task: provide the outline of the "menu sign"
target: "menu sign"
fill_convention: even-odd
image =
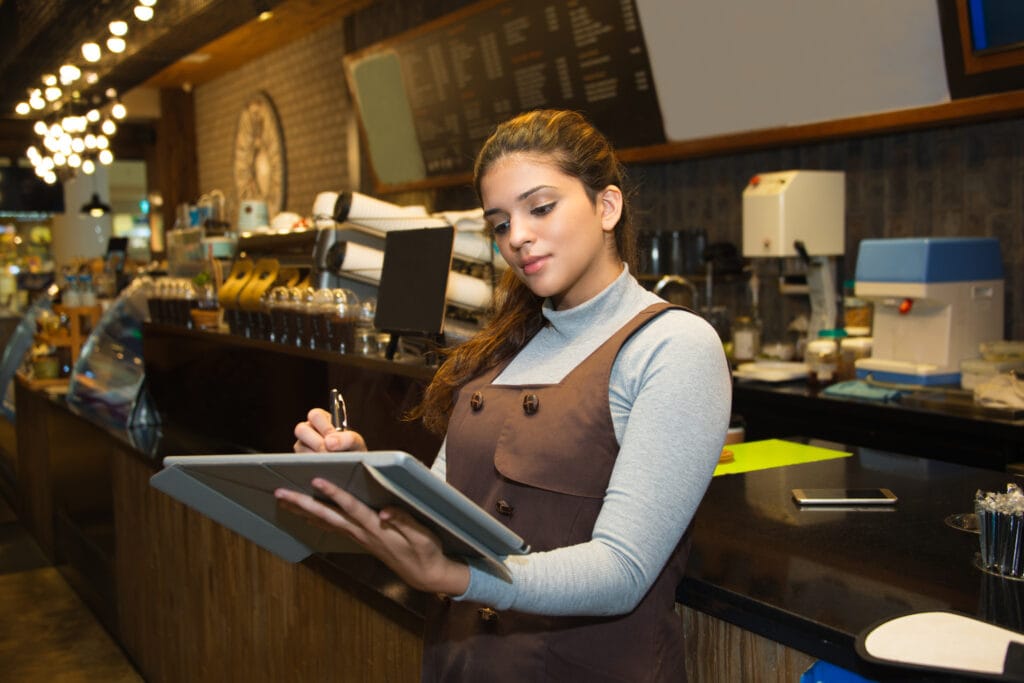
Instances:
[[[581,111],[621,149],[665,142],[661,115],[635,0],[488,0],[345,59],[373,157],[374,138],[396,152],[396,126],[405,121],[411,130],[397,132],[417,147],[418,158],[382,174],[375,157],[375,169],[384,183],[467,173],[482,143],[498,123],[519,112],[539,108],[563,108]],[[390,131],[371,131],[383,117]],[[390,104],[385,112],[380,105],[385,98]],[[401,84],[381,82],[390,78]],[[379,110],[382,116],[367,116]]]

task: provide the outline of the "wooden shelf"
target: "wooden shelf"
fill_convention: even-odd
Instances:
[[[54,305],[53,310],[59,316],[67,316],[69,322],[66,331],[62,328],[59,334],[36,333],[37,341],[56,347],[70,347],[71,361],[72,366],[78,361],[82,346],[98,322],[103,310],[99,305],[74,307],[59,305]]]

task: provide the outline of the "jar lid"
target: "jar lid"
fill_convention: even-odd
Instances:
[[[846,337],[847,335],[846,331],[841,328],[836,328],[832,329],[824,329],[820,330],[818,334],[819,338],[837,338]]]
[[[841,340],[840,343],[841,348],[855,350],[869,350],[872,348],[873,338],[869,337],[849,337]]]
[[[817,353],[824,352],[835,352],[837,348],[835,339],[829,338],[819,338],[809,341],[807,344],[807,350]]]

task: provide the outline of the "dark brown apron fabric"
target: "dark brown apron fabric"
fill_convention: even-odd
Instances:
[[[491,385],[507,362],[466,383],[457,395],[446,444],[448,481],[525,539],[535,553],[590,541],[618,451],[608,400],[608,389],[612,366],[623,344],[649,321],[672,306],[657,303],[640,312],[557,384],[528,386]],[[682,622],[674,611],[676,588],[683,576],[689,543],[686,534],[646,596],[630,614],[613,617],[552,617],[489,609],[479,604],[440,599],[432,602],[427,617],[423,681],[589,681],[624,681],[635,682],[685,681]]]

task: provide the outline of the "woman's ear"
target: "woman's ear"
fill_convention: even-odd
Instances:
[[[602,228],[606,231],[611,231],[617,225],[622,214],[623,206],[623,197],[621,189],[614,185],[609,185],[599,193],[598,198],[599,205],[601,212]]]

